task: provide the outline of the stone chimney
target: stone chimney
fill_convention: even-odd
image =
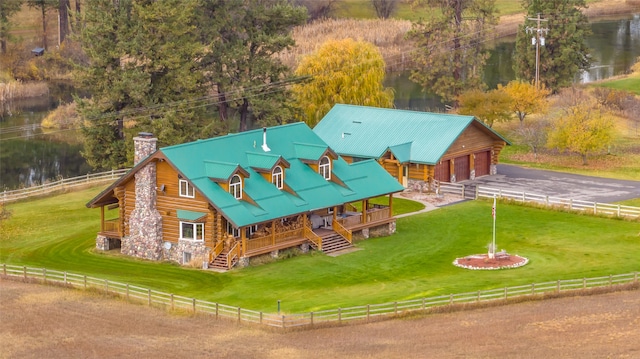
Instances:
[[[135,174],[135,201],[134,208],[129,217],[129,235],[122,239],[122,253],[128,255],[146,259],[157,260],[162,259],[162,217],[157,210],[156,205],[157,200],[156,161],[151,161],[143,167],[137,170]],[[134,160],[136,165],[155,152],[157,140],[151,133],[141,132],[134,140]]]

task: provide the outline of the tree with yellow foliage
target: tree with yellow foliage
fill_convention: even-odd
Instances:
[[[587,155],[593,152],[606,149],[611,144],[614,134],[614,123],[611,117],[604,113],[601,108],[594,106],[588,102],[584,102],[567,108],[552,127],[549,137],[548,146],[552,148],[556,148],[562,151],[568,151],[577,153],[582,155],[583,165],[587,165]]]
[[[389,108],[393,107],[394,94],[392,88],[384,88],[382,83],[385,76],[385,64],[379,49],[371,43],[349,39],[329,40],[322,45],[318,51],[303,58],[295,72],[297,76],[307,76],[311,79],[307,82],[293,86],[293,91],[298,105],[304,113],[304,121],[312,127],[323,118],[326,113],[337,103]]]
[[[543,87],[538,89],[532,84],[522,81],[515,80],[510,82],[504,87],[499,84],[498,89],[506,93],[511,99],[511,110],[516,113],[520,121],[520,126],[522,127],[524,119],[528,114],[545,112],[548,108],[548,103],[546,99],[550,92],[550,91]]]
[[[505,122],[509,120],[511,116],[511,98],[505,93],[498,90],[491,90],[486,92],[479,90],[471,90],[463,93],[458,97],[459,107],[457,113],[464,115],[472,115],[484,122],[487,126],[492,127],[495,122]]]

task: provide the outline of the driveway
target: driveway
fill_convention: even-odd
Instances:
[[[498,174],[479,178],[473,181],[464,181],[463,184],[472,184],[509,190],[567,198],[604,203],[611,203],[629,199],[640,198],[640,181],[618,180],[542,170],[524,168],[512,165],[499,164],[497,168]]]

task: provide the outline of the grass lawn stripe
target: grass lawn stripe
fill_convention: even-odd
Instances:
[[[451,263],[455,258],[486,251],[486,246],[491,240],[491,203],[487,201],[472,201],[442,208],[435,211],[398,219],[396,235],[357,242],[358,251],[336,257],[314,253],[259,266],[219,273],[179,267],[175,264],[144,261],[94,251],[95,237],[99,224],[99,212],[84,208],[84,203],[102,188],[93,189],[8,205],[13,217],[2,223],[0,230],[0,261],[18,265],[28,265],[79,273],[142,286],[162,291],[262,311],[275,312],[277,300],[281,300],[282,312],[290,313],[386,302],[453,293],[458,293],[538,282],[626,273],[638,270],[637,259],[640,254],[640,223],[636,222],[551,211],[514,204],[498,204],[497,247],[529,258],[531,263],[519,269],[494,271],[471,271],[455,267]],[[404,200],[394,199],[394,208],[400,208]]]

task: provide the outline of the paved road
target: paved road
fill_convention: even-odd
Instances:
[[[542,170],[522,168],[517,166],[500,164],[496,175],[482,177],[473,181],[467,181],[463,183],[471,183],[485,186],[552,196],[605,203],[611,203],[628,199],[640,198],[640,181],[619,180],[571,174]]]

